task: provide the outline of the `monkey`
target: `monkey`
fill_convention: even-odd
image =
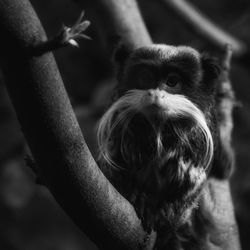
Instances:
[[[157,239],[154,249],[200,249],[193,247],[195,243],[194,228],[191,224],[197,210],[199,199],[202,189],[211,173],[223,179],[230,171],[230,160],[224,150],[219,135],[218,112],[218,101],[220,66],[216,60],[191,47],[160,44],[155,44],[134,49],[124,45],[119,46],[114,55],[117,75],[117,82],[110,106],[99,121],[97,135],[99,150],[99,166],[115,187],[133,206],[145,230],[149,233],[153,230],[157,232]],[[229,162],[224,170],[220,160]],[[220,171],[212,170],[214,163]]]

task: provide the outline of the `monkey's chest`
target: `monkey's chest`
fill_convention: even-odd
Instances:
[[[156,229],[169,225],[172,227],[176,227],[180,224],[184,223],[189,215],[196,201],[201,189],[202,185],[205,180],[205,172],[201,169],[190,165],[187,169],[179,169],[183,166],[177,165],[178,161],[172,160],[174,161],[168,161],[168,164],[160,168],[156,165],[150,165],[139,168],[130,168],[130,171],[125,171],[120,173],[119,178],[116,178],[116,186],[121,193],[133,204],[138,216],[142,221],[144,228],[149,231],[152,229],[158,230]]]

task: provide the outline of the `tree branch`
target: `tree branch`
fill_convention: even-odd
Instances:
[[[47,40],[46,36],[36,15],[28,0],[1,0],[0,5],[0,23],[1,31],[0,52],[3,59],[3,68],[8,90],[24,134],[40,169],[42,177],[57,201],[81,229],[99,246],[103,249],[151,249],[154,241],[154,236],[149,236],[144,232],[133,208],[111,185],[101,172],[92,157],[81,133],[52,54],[48,53],[34,58],[28,52],[34,45]]]
[[[203,191],[201,200],[200,205],[204,216],[209,222],[207,226],[209,234],[209,236],[204,242],[202,249],[207,250],[217,249],[218,250],[240,250],[241,248],[238,235],[239,235],[237,224],[235,219],[234,210],[233,204],[231,196],[230,185],[228,180],[220,180],[212,178],[208,182],[206,186]]]
[[[31,55],[38,56],[43,54],[47,52],[53,51],[67,46],[72,46],[79,47],[79,46],[76,40],[81,39],[86,39],[91,40],[91,38],[83,33],[88,27],[91,23],[87,20],[83,21],[84,13],[84,11],[82,11],[78,19],[75,24],[71,27],[68,27],[64,25],[63,26],[60,32],[50,39],[46,41],[43,41],[37,44],[30,48],[29,53],[30,51]]]
[[[235,105],[235,96],[230,79],[231,61],[233,53],[233,49],[232,49],[231,45],[227,45],[225,49],[224,50],[224,54],[222,59],[222,63],[221,86],[220,91],[221,99],[219,109],[219,114],[220,118],[219,122],[220,126],[220,133],[221,141],[223,145],[226,150],[228,155],[232,156],[232,163],[234,166],[234,151],[232,148],[232,139],[233,119],[232,115]]]
[[[170,9],[181,19],[186,23],[199,35],[203,37],[222,50],[223,50],[226,44],[230,44],[233,49],[235,57],[240,57],[244,55],[244,53],[248,52],[248,47],[245,43],[234,37],[225,31],[203,14],[193,5],[191,3],[184,0],[161,0],[165,7]]]
[[[112,53],[112,41],[117,38],[121,38],[123,42],[134,47],[142,47],[140,46],[151,44],[152,42],[151,38],[147,31],[147,30],[143,21],[136,1],[134,0],[87,0],[86,1],[80,0],[73,0],[85,9],[86,7],[85,5],[87,1],[89,1],[89,5],[94,7],[93,10],[94,14],[100,18],[100,25],[105,31],[105,35],[107,39],[107,46]]]

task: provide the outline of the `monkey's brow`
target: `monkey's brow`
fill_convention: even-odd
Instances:
[[[163,62],[152,59],[141,59],[137,61],[132,61],[131,66],[149,66],[158,67],[162,65],[162,63]]]
[[[148,59],[141,59],[138,61],[132,62],[129,66],[129,68],[135,68],[146,67],[152,69],[162,70],[171,71],[176,71],[180,73],[182,72],[182,69],[178,63],[176,63],[173,61],[168,61]]]

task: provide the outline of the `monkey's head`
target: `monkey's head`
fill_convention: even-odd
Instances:
[[[192,48],[183,46],[152,45],[133,50],[122,47],[117,50],[115,57],[117,67],[118,83],[115,90],[114,101],[101,119],[98,131],[98,138],[101,159],[111,166],[131,171],[136,168],[142,169],[149,165],[153,168],[163,172],[170,183],[178,182],[188,177],[192,181],[201,183],[205,180],[206,172],[210,165],[213,158],[215,140],[215,83],[219,73],[219,68],[213,61]]]

